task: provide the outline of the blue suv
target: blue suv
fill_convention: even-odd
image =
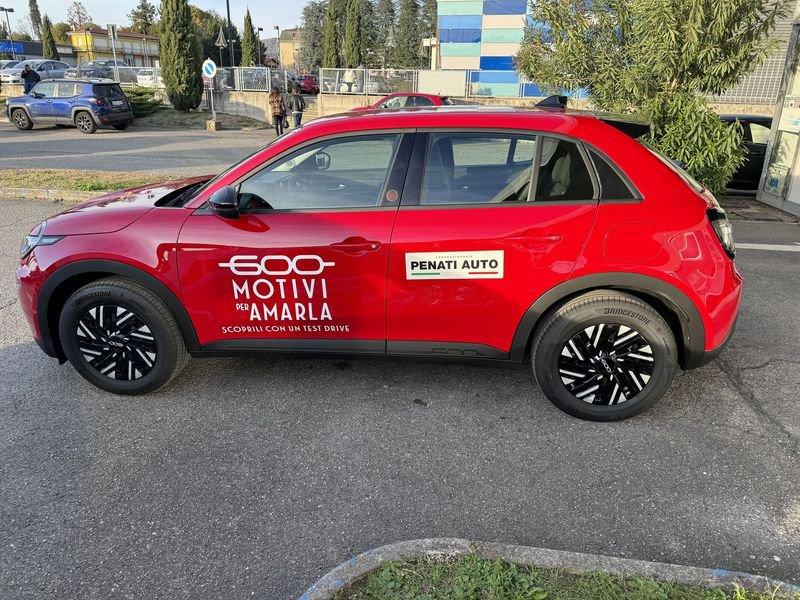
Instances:
[[[29,130],[35,125],[53,124],[75,126],[83,133],[92,134],[101,126],[110,126],[118,130],[126,130],[133,120],[132,106],[118,83],[94,80],[52,79],[39,82],[28,95],[8,99],[6,111],[9,119],[19,130]]]

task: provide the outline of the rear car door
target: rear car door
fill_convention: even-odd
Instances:
[[[201,344],[207,349],[232,349],[247,348],[385,353],[386,283],[390,238],[414,134],[394,132],[375,134],[348,134],[311,142],[281,154],[237,181],[241,217],[226,220],[201,208],[188,218],[179,235],[178,262],[185,305],[194,323]]]
[[[75,104],[75,98],[83,84],[67,81],[59,81],[56,85],[55,94],[51,104],[54,117],[57,123],[72,123],[72,109]]]
[[[392,238],[387,315],[388,353],[505,358],[509,353],[517,326],[532,303],[545,291],[568,278],[592,224],[597,206],[598,186],[583,147],[575,141],[557,137],[509,131],[446,131],[418,132],[405,190]]]

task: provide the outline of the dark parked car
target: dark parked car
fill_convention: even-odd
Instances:
[[[83,63],[76,67],[71,68],[67,70],[65,76],[71,78],[81,79],[86,78],[96,79],[100,78],[111,79],[116,79],[114,60],[91,60]],[[123,82],[136,83],[136,78],[137,70],[130,68],[123,60],[116,60],[118,79]]]
[[[90,134],[95,132],[99,126],[110,126],[118,130],[125,130],[133,120],[132,106],[118,83],[65,79],[40,81],[28,95],[8,99],[6,111],[9,119],[19,130],[29,130],[35,125],[69,125],[77,127],[82,133]]]
[[[737,170],[728,186],[730,191],[740,191],[753,192],[757,190],[764,163],[767,145],[772,124],[772,118],[767,116],[751,115],[721,115],[722,120],[732,125],[738,120],[744,139],[747,155],[745,163]]]

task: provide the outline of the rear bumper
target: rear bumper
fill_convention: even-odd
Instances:
[[[131,121],[133,120],[133,116],[132,111],[126,111],[122,112],[118,112],[94,115],[99,125],[111,125]]]

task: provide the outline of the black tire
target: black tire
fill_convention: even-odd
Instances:
[[[77,290],[66,302],[59,317],[59,334],[62,347],[71,364],[85,379],[100,388],[116,394],[133,395],[151,392],[169,383],[183,368],[188,360],[188,354],[179,328],[169,309],[156,295],[137,283],[126,279],[113,277],[94,281]]]
[[[112,126],[115,130],[122,131],[127,130],[131,124],[131,121],[124,121],[126,122],[117,123],[112,125]]]
[[[28,130],[32,129],[33,125],[32,121],[28,116],[24,109],[18,108],[12,110],[10,116],[12,121],[16,127],[20,130]]]
[[[75,114],[74,119],[75,125],[81,133],[88,134],[93,134],[97,129],[97,125],[94,119],[90,113],[86,111],[80,111]]]
[[[611,290],[599,290],[582,295],[569,301],[559,308],[538,328],[532,349],[532,364],[537,382],[550,401],[563,411],[578,418],[595,421],[613,421],[625,419],[645,411],[664,395],[673,379],[677,363],[677,346],[670,327],[655,309],[635,296]]]

